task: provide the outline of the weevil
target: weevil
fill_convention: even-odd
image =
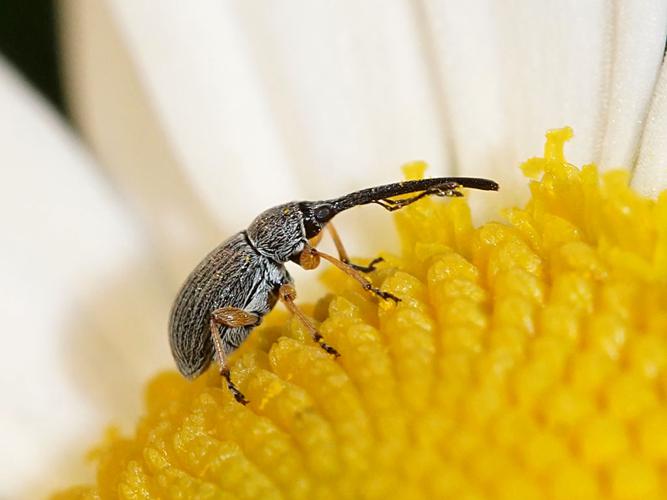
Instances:
[[[292,261],[306,269],[315,269],[323,258],[355,279],[367,290],[384,300],[401,301],[398,297],[375,287],[362,273],[373,271],[382,258],[376,258],[366,266],[352,264],[331,221],[338,213],[353,207],[374,203],[390,211],[398,210],[426,196],[461,196],[460,187],[497,191],[499,185],[491,180],[479,178],[453,177],[406,181],[364,189],[336,198],[320,201],[295,201],[270,208],[256,217],[246,229],[236,233],[213,250],[200,262],[185,281],[173,304],[169,326],[169,335],[171,350],[179,371],[187,378],[195,378],[207,369],[215,357],[228,388],[237,401],[243,404],[248,402],[232,381],[226,357],[240,346],[250,333],[274,307],[279,300],[303,323],[315,341],[330,355],[339,356],[335,348],[327,344],[313,323],[295,304],[296,291],[285,264]],[[326,227],[331,234],[338,252],[338,259],[315,248]],[[414,196],[396,199],[392,197],[410,194]]]

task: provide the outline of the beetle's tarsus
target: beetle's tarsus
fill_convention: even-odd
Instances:
[[[242,393],[235,385],[231,380],[230,369],[226,366],[220,369],[220,375],[225,379],[227,383],[227,387],[234,397],[236,401],[246,406],[249,402]]]
[[[378,288],[374,286],[369,282],[368,282],[362,287],[366,290],[371,292],[377,296],[385,300],[392,300],[397,303],[401,301],[401,299],[389,292],[383,291]]]
[[[384,257],[377,257],[370,262],[367,266],[363,266],[354,264],[347,262],[352,268],[358,271],[365,273],[369,273],[375,271],[377,264],[384,261]]]
[[[392,300],[396,303],[400,302],[403,300],[398,297],[388,292],[380,291],[379,291],[378,295],[385,300]]]
[[[312,335],[314,341],[318,343],[319,346],[329,354],[331,354],[335,357],[340,357],[340,353],[334,348],[323,341],[323,338],[319,331]]]

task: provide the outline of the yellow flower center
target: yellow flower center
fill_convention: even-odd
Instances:
[[[505,210],[506,223],[489,222],[475,229],[466,200],[425,199],[396,213],[402,244],[401,257],[385,255],[386,263],[370,276],[378,286],[404,299],[399,304],[377,300],[337,270],[327,270],[323,278],[332,292],[309,310],[325,339],[342,354],[335,360],[316,345],[299,322],[276,310],[233,357],[232,376],[251,403],[246,407],[235,402],[213,369],[192,384],[172,372],[156,376],[147,389],[147,411],[131,439],[111,433],[93,455],[98,463],[97,485],[62,492],[57,498],[236,498],[241,499],[462,498],[667,498],[667,191],[656,201],[641,197],[629,189],[625,172],[610,172],[600,177],[594,165],[578,169],[564,161],[563,144],[572,135],[569,128],[548,133],[544,158],[531,159],[522,166],[527,175],[541,178],[530,183],[531,198],[526,207]],[[407,169],[409,176],[420,176],[423,166],[414,164]]]

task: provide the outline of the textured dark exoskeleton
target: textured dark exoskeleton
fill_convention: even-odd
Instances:
[[[316,341],[328,352],[337,356],[337,351],[325,343],[316,328],[294,303],[295,295],[292,279],[283,264],[291,260],[307,269],[315,268],[322,257],[360,282],[364,288],[386,300],[401,300],[391,294],[375,288],[361,273],[371,271],[380,259],[376,259],[365,267],[351,264],[336,232],[330,222],[335,215],[354,206],[375,203],[390,211],[399,209],[428,195],[445,196],[461,196],[460,187],[487,190],[498,190],[498,185],[494,181],[477,178],[434,178],[402,182],[370,188],[330,200],[291,202],[268,209],[257,217],[248,228],[232,236],[207,255],[189,276],[179,292],[172,309],[169,328],[171,350],[179,370],[186,377],[193,378],[205,371],[215,357],[230,390],[240,403],[247,403],[243,395],[232,383],[225,357],[235,350],[273,307],[279,299],[305,324]],[[339,253],[339,259],[314,248],[325,227],[329,227]],[[412,197],[395,200],[390,197],[414,193]]]

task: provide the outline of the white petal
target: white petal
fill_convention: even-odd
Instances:
[[[611,85],[609,90],[606,123],[606,131],[599,163],[602,170],[613,168],[632,168],[637,156],[639,142],[654,88],[659,74],[667,36],[667,2],[657,0],[637,2],[618,1],[614,3],[613,46],[611,66]]]
[[[437,57],[456,149],[457,173],[495,177],[501,181],[501,196],[493,198],[497,203],[502,199],[515,202],[520,193],[526,194],[526,182],[517,166],[527,158],[541,154],[545,130],[570,125],[575,129],[576,138],[567,146],[567,157],[576,164],[591,162],[598,153],[607,83],[609,48],[607,42],[610,18],[609,5],[601,0],[591,1],[539,2],[523,0],[509,4],[492,0],[474,0],[465,2],[426,1],[426,24],[431,33]]]
[[[434,165],[430,175],[447,173],[448,157],[446,135],[429,65],[409,2],[320,2],[305,1],[258,5],[246,2],[162,2],[159,9],[150,1],[110,1],[113,8],[173,144],[203,198],[224,221],[245,225],[261,208],[297,197],[330,197],[349,190],[400,178],[399,165],[409,160],[426,159]],[[371,209],[367,212],[385,222],[386,214]],[[367,227],[361,237],[369,238]]]
[[[0,442],[4,443],[0,461],[0,498],[40,497],[57,483],[62,486],[81,478],[81,455],[112,417],[122,415],[129,419],[139,410],[139,382],[168,359],[163,320],[149,320],[165,312],[154,270],[144,260],[148,255],[141,235],[90,158],[86,156],[55,114],[20,81],[0,59],[0,103],[4,119],[0,120],[0,147],[2,178],[0,189],[0,263],[3,340],[0,383],[4,409],[0,418]]]
[[[152,2],[122,2],[109,2],[130,47],[141,76],[154,98],[153,103],[163,121],[167,135],[177,154],[199,191],[226,223],[240,217],[239,224],[247,224],[264,197],[266,204],[274,204],[296,195],[296,178],[289,173],[287,158],[265,97],[261,81],[233,16],[227,15],[221,2],[200,2],[186,5],[180,2],[164,2],[158,10]],[[247,205],[255,205],[249,213]]]
[[[191,187],[187,174],[174,156],[168,139],[135,70],[114,23],[104,2],[82,2],[71,0],[61,2],[61,25],[66,87],[68,91],[68,104],[85,137],[114,183],[141,218],[145,233],[154,244],[160,264],[169,273],[171,286],[177,286],[199,257],[207,252],[225,233]]]
[[[601,160],[603,168],[622,165],[629,169],[653,80],[665,29],[665,4],[657,3],[561,2],[554,4],[523,0],[508,7],[486,0],[458,4],[432,0],[423,12],[404,3],[292,2],[275,7],[244,2],[185,4],[165,1],[158,10],[151,2],[109,1],[169,135],[203,199],[229,227],[246,222],[262,207],[296,196],[324,197],[340,186],[339,191],[394,178],[391,165],[420,156],[436,164],[431,174],[447,173],[450,155],[456,158],[459,173],[500,177],[507,197],[516,197],[516,189],[526,184],[515,165],[541,150],[545,129],[573,124],[577,138],[568,145],[568,157],[577,164]]]
[[[662,191],[667,189],[667,64],[663,64],[660,75],[651,104],[644,132],[642,137],[639,156],[636,167],[633,173],[632,186],[641,193],[650,196],[656,196]]]

